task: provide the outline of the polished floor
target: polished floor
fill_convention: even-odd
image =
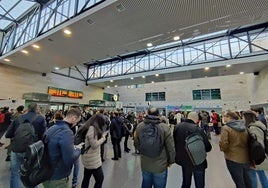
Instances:
[[[115,161],[111,160],[112,156],[112,146],[109,141],[106,145],[106,159],[103,164],[104,175],[104,179],[103,188],[137,188],[141,187],[140,157],[132,153],[134,149],[133,148],[132,140],[130,140],[128,145],[132,146],[132,152],[128,153],[123,153],[122,157],[119,161]],[[209,153],[207,158],[208,162],[208,168],[206,171],[206,188],[234,188],[235,186],[226,168],[225,161],[222,153],[219,149],[218,144],[219,137],[215,137],[213,136],[211,141],[213,148],[211,152]],[[5,162],[6,155],[6,151],[2,147],[0,151],[1,156],[0,165],[0,188],[8,188],[9,186],[10,171],[9,170],[9,162]],[[182,177],[181,168],[175,164],[170,167],[168,171],[168,175],[167,188],[177,188],[181,187]],[[82,180],[83,174],[83,168],[81,163],[80,165],[79,182],[83,181]],[[90,187],[93,187],[94,181],[92,176],[91,180]],[[194,182],[192,182],[192,188],[194,188]],[[38,186],[41,188],[44,186]],[[73,176],[71,174],[70,178]],[[71,181],[70,186],[71,188]]]

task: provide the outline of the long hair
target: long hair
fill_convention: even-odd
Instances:
[[[93,126],[95,129],[95,134],[96,134],[98,139],[100,139],[101,138],[103,133],[103,128],[105,123],[104,116],[103,118],[102,114],[95,114],[85,122],[86,126]]]
[[[245,126],[248,127],[249,127],[250,122],[251,123],[254,123],[256,120],[256,115],[251,111],[245,111],[244,113],[243,111],[243,116],[245,120]]]

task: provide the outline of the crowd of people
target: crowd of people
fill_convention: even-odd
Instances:
[[[142,182],[141,188],[166,188],[168,172],[168,167],[175,163],[181,166],[183,177],[181,188],[190,188],[193,175],[196,187],[201,188],[205,187],[205,171],[208,166],[207,159],[197,165],[193,164],[185,147],[185,141],[190,132],[197,129],[198,132],[202,137],[205,147],[205,152],[211,151],[212,147],[210,140],[212,131],[219,139],[219,146],[224,155],[226,162],[226,166],[237,188],[257,188],[258,184],[258,179],[263,188],[268,187],[268,183],[266,172],[268,169],[268,158],[266,157],[265,161],[259,165],[255,165],[250,162],[248,147],[248,129],[252,130],[264,147],[264,135],[262,130],[267,130],[267,121],[261,109],[253,109],[246,111],[237,112],[233,111],[227,111],[219,113],[214,110],[209,111],[203,110],[199,112],[190,112],[172,111],[168,113],[167,117],[161,114],[158,109],[153,107],[149,108],[147,112],[138,113],[131,111],[126,114],[120,109],[109,112],[103,109],[91,109],[87,106],[83,109],[78,106],[73,106],[69,109],[65,111],[58,111],[48,110],[45,116],[39,113],[37,103],[31,103],[25,111],[23,106],[19,106],[15,112],[10,112],[8,107],[3,107],[0,116],[0,140],[3,135],[7,138],[11,138],[10,146],[0,142],[1,146],[7,149],[7,156],[6,161],[10,161],[11,176],[10,177],[10,188],[19,188],[21,184],[19,173],[19,169],[23,161],[25,152],[16,152],[14,145],[12,141],[20,124],[20,118],[33,124],[36,136],[36,140],[42,140],[45,133],[50,140],[48,146],[50,160],[55,169],[53,174],[49,180],[42,183],[45,188],[68,187],[69,177],[73,168],[72,187],[77,187],[88,188],[91,176],[95,179],[95,188],[101,187],[105,179],[101,164],[105,161],[105,145],[110,138],[113,148],[113,155],[112,160],[118,160],[122,157],[121,142],[124,137],[123,152],[130,152],[129,139],[132,137],[135,148],[135,154],[140,155],[141,160]],[[159,147],[161,151],[159,155],[155,157],[149,156],[143,152],[142,139],[146,139],[143,135],[144,129],[148,123],[158,127],[161,140]],[[88,149],[81,155],[81,145],[74,145],[74,136],[79,126],[85,126],[89,127],[85,138],[84,147]],[[80,156],[84,168],[83,173],[83,180],[79,186],[78,179]],[[1,114],[5,114],[3,121]]]

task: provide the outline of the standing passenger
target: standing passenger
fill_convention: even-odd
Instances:
[[[81,188],[88,188],[91,175],[93,175],[95,182],[94,188],[101,188],[104,178],[102,167],[102,162],[101,157],[100,146],[106,139],[107,132],[103,132],[103,128],[105,124],[104,119],[102,114],[96,114],[98,115],[94,115],[84,124],[88,124],[89,128],[87,134],[86,133],[85,146],[86,150],[85,152],[82,156],[82,162],[84,166],[84,175]]]
[[[190,112],[184,122],[182,122],[175,126],[173,135],[175,144],[176,155],[175,159],[176,163],[182,167],[183,180],[181,188],[190,188],[191,186],[192,175],[194,175],[195,185],[196,188],[204,188],[205,186],[205,170],[207,167],[207,162],[206,160],[202,163],[200,165],[194,166],[191,161],[189,157],[185,148],[185,142],[186,138],[189,134],[189,132],[195,132],[196,129],[202,137],[205,145],[206,152],[207,152],[211,151],[212,147],[207,137],[202,129],[197,126],[197,123],[199,119],[198,114],[195,112]]]
[[[256,115],[251,111],[247,111],[243,113],[243,119],[245,122],[246,128],[247,126],[250,130],[250,132],[255,134],[257,138],[257,141],[261,143],[263,147],[265,147],[264,140],[264,131],[266,130],[266,126],[261,122],[256,120]],[[265,170],[268,170],[268,159],[266,156],[266,159],[260,165],[252,166],[250,170],[250,176],[253,188],[257,188],[258,186],[257,179],[257,175],[258,175],[262,188],[267,188],[268,186],[268,181],[265,172]]]
[[[34,128],[36,136],[38,140],[42,140],[44,132],[45,132],[46,128],[46,123],[45,119],[42,115],[38,115],[37,112],[37,104],[35,103],[31,103],[28,107],[28,111],[27,113],[17,117],[8,128],[6,135],[5,134],[6,138],[14,138],[16,130],[20,126],[20,122],[19,118],[21,117],[23,121],[27,121],[29,122],[33,121],[32,124]],[[19,171],[20,167],[22,164],[24,159],[25,151],[23,152],[15,152],[14,143],[15,142],[11,142],[11,156],[10,167],[11,171],[10,188],[20,188],[20,184],[21,184],[20,180]]]
[[[12,114],[9,111],[9,107],[4,107],[2,111],[0,113],[3,118],[1,123],[0,124],[0,141],[2,137],[4,135],[8,128],[11,123],[12,118]],[[0,147],[1,147],[5,144],[1,142],[0,143]]]
[[[112,160],[119,160],[117,159],[121,158],[121,148],[120,144],[123,134],[122,136],[123,123],[122,119],[119,116],[119,114],[116,110],[114,113],[115,118],[114,116],[111,121],[110,132],[112,144],[113,145],[114,157],[113,156]]]
[[[51,164],[55,169],[51,179],[43,183],[44,188],[68,188],[68,178],[71,172],[74,161],[78,159],[81,151],[80,148],[74,148],[74,138],[72,130],[69,128],[76,125],[81,119],[81,113],[79,109],[71,109],[66,113],[66,117],[62,121],[60,120],[56,121],[56,124],[49,128],[47,132],[48,135],[51,135],[56,132],[60,130],[60,132],[51,137],[48,143],[49,159],[50,157]]]
[[[250,165],[249,161],[248,140],[248,134],[245,126],[243,122],[239,118],[236,113],[231,111],[227,111],[224,115],[224,122],[227,124],[222,128],[221,139],[219,143],[220,150],[224,152],[227,167],[235,184],[237,188],[251,188],[251,183],[249,175],[249,169]]]
[[[163,148],[159,156],[155,157],[150,157],[145,155],[141,152],[141,159],[142,179],[143,177],[142,184],[142,188],[166,188],[168,170],[166,169],[174,163],[175,153],[173,137],[171,136],[171,132],[169,127],[165,123],[161,123],[160,118],[159,110],[156,108],[150,108],[148,111],[148,115],[145,117],[144,122],[142,122],[138,125],[135,133],[134,134],[134,145],[139,151],[141,147],[140,133],[141,135],[143,130],[148,124],[152,124],[154,126],[158,126],[158,130],[160,130],[160,135],[164,145],[158,147],[163,147]]]

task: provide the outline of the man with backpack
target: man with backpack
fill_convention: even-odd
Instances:
[[[153,107],[148,110],[148,114],[145,118],[143,122],[138,125],[134,134],[134,145],[136,149],[140,151],[141,155],[141,159],[142,179],[142,188],[165,188],[167,181],[167,168],[174,163],[175,154],[173,138],[171,134],[170,127],[166,124],[161,122],[160,117],[159,110]]]
[[[212,147],[205,133],[202,129],[197,126],[197,123],[199,119],[197,112],[190,112],[184,122],[179,123],[175,126],[173,135],[175,144],[175,149],[176,153],[175,162],[182,167],[183,181],[181,187],[186,188],[190,188],[191,186],[192,175],[194,175],[195,185],[196,188],[205,188],[205,169],[207,168],[206,153],[207,152],[211,151]],[[201,139],[192,140],[197,147],[192,149],[187,150],[187,145],[186,140],[192,136],[200,137]],[[196,164],[194,160],[196,156],[194,154],[192,150],[196,150],[198,156],[203,158],[199,159],[200,163]],[[204,146],[200,148],[199,140]]]
[[[52,135],[49,140],[47,147],[48,147],[49,160],[51,165],[54,169],[54,172],[50,180],[44,182],[43,184],[45,188],[68,188],[68,177],[71,173],[72,167],[74,163],[80,155],[81,151],[81,144],[74,149],[74,136],[72,131],[70,128],[76,125],[81,119],[81,111],[76,108],[72,108],[66,113],[66,117],[62,120],[57,121],[56,124],[51,127],[47,130],[47,136]]]
[[[10,188],[20,188],[20,178],[19,171],[20,167],[23,162],[25,153],[27,146],[33,143],[38,140],[42,140],[44,132],[46,131],[46,125],[45,118],[42,116],[37,114],[37,104],[35,103],[31,103],[28,107],[28,112],[15,118],[9,127],[5,136],[8,138],[12,139],[11,150],[11,158],[10,165],[11,173],[10,184]],[[27,135],[29,136],[24,136]]]

